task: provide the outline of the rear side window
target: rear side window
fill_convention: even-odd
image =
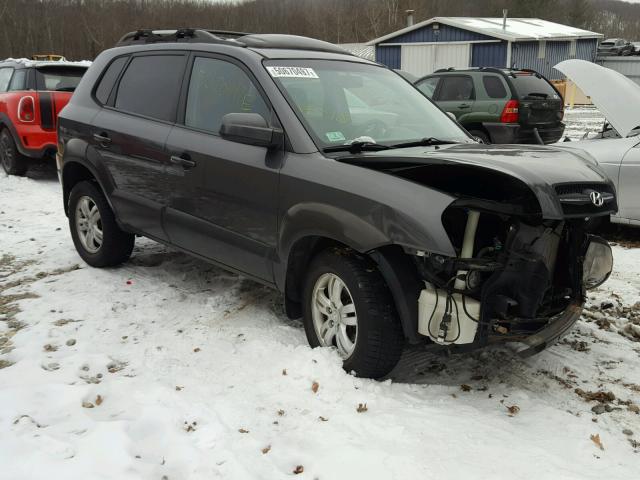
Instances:
[[[253,82],[245,72],[235,64],[222,60],[210,58],[199,57],[195,59],[189,85],[185,118],[185,125],[214,133],[219,132],[223,116],[229,113],[257,113],[262,115],[268,122],[270,118],[269,109]]]
[[[11,79],[8,89],[10,91],[17,91],[26,89],[26,79],[27,69],[20,69],[15,71]]]
[[[73,92],[79,83],[87,68],[75,67],[64,68],[56,67],[48,67],[46,68],[40,68],[36,70],[36,82],[38,90],[53,91],[60,91]]]
[[[130,62],[119,83],[115,101],[115,108],[124,111],[164,121],[174,121],[184,69],[185,56],[179,55],[152,55],[135,57]]]
[[[472,100],[474,97],[474,91],[472,77],[464,76],[447,76],[442,78],[442,81],[438,96],[438,101],[459,101]]]
[[[98,101],[103,104],[107,103],[116,81],[121,71],[128,59],[128,57],[119,57],[112,62],[106,69],[95,92],[95,96]]]
[[[533,74],[516,74],[511,80],[520,99],[533,99],[537,98],[550,99],[557,99],[559,98],[557,93],[551,85],[543,78],[541,78]]]
[[[6,92],[8,88],[11,77],[14,69],[12,68],[0,68],[0,92]]]
[[[429,98],[433,98],[433,96],[437,87],[440,77],[431,77],[425,79],[421,81],[416,85],[419,90],[425,95]]]
[[[507,98],[507,91],[502,80],[498,76],[490,75],[485,75],[482,79],[485,90],[487,94],[490,98],[499,99]]]

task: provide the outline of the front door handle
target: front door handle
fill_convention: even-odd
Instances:
[[[111,143],[112,141],[108,135],[103,132],[99,134],[97,133],[93,135],[94,140],[96,140],[101,146],[105,147]]]
[[[184,169],[188,169],[192,168],[196,166],[196,162],[192,160],[186,156],[171,156],[170,158],[170,162],[175,165],[179,165],[183,167]]]
[[[471,107],[470,106],[469,104],[460,104],[458,107],[458,108],[462,109],[466,109]]]

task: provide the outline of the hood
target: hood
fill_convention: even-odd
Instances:
[[[561,62],[553,67],[565,75],[581,89],[585,95],[589,96],[594,104],[605,116],[609,122],[622,137],[627,137],[631,131],[640,126],[640,86],[628,78],[618,72],[584,60],[573,59]]]
[[[495,178],[511,177],[526,185],[535,194],[544,218],[555,219],[565,218],[554,186],[558,184],[590,184],[595,183],[613,186],[607,176],[593,159],[579,150],[574,151],[553,146],[458,144],[438,147],[421,147],[364,153],[337,158],[340,162],[391,172],[418,166],[460,166],[500,173],[500,177],[494,174]],[[493,188],[487,185],[487,190]]]

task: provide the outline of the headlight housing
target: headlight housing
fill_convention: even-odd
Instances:
[[[583,266],[583,284],[586,289],[593,289],[603,284],[609,277],[612,271],[613,265],[613,258],[612,251],[608,243],[603,239],[599,237],[589,235],[589,244],[585,254]]]

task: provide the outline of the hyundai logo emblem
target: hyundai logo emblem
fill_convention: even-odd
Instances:
[[[596,191],[591,191],[589,195],[591,201],[596,207],[600,207],[604,204],[604,200],[601,193]]]

